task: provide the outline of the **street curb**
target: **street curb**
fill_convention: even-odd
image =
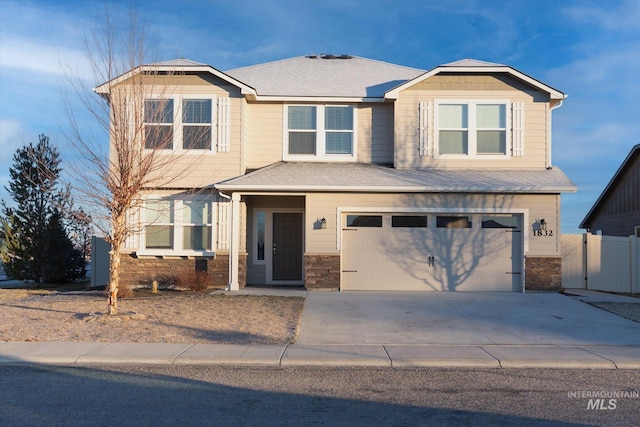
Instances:
[[[550,369],[640,369],[640,346],[562,346],[518,345],[307,345],[170,344],[150,343],[50,342],[0,342],[0,366],[40,364],[62,366],[76,365],[80,366],[122,364],[259,366],[283,367],[300,366],[418,368],[463,368],[504,369],[515,368]]]

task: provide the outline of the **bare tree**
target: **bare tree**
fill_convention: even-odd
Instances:
[[[70,101],[66,100],[67,111],[70,123],[70,139],[76,152],[82,159],[82,192],[92,198],[101,209],[102,215],[92,212],[96,226],[103,232],[111,247],[108,293],[108,313],[114,315],[118,313],[117,298],[131,292],[129,285],[120,283],[121,249],[129,237],[140,231],[140,224],[130,220],[131,214],[141,208],[142,195],[146,189],[166,187],[186,173],[185,168],[169,167],[180,156],[173,151],[173,107],[166,83],[171,74],[179,74],[177,70],[158,69],[158,65],[149,65],[149,49],[146,43],[144,26],[137,21],[134,11],[130,12],[128,27],[123,30],[118,27],[121,22],[112,11],[106,10],[104,21],[85,42],[86,55],[93,72],[93,78],[99,85],[92,90],[81,77],[71,77],[71,87],[81,103],[109,137],[109,148],[105,149],[105,139],[87,136]]]

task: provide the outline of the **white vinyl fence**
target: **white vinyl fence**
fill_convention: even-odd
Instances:
[[[109,281],[109,269],[110,263],[109,258],[110,244],[103,239],[92,235],[92,250],[91,287],[98,287],[107,285]]]
[[[602,236],[587,233],[582,235],[562,235],[562,283],[564,288],[577,288],[603,291],[640,293],[640,238],[632,236],[628,237]]]

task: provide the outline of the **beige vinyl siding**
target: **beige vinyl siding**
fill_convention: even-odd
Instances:
[[[246,106],[248,111],[247,118],[250,123],[247,127],[247,154],[246,168],[251,169],[256,169],[282,160],[284,138],[283,129],[285,104],[277,103],[248,103]],[[365,104],[357,106],[356,111],[357,119],[357,161],[368,163],[389,164],[393,162],[393,106],[389,104]]]
[[[446,209],[450,211],[472,209],[490,212],[498,210],[520,212],[528,209],[527,222],[522,226],[528,233],[528,248],[524,255],[559,255],[559,195],[484,195],[462,194],[389,194],[385,193],[365,194],[331,193],[308,193],[307,198],[305,232],[307,237],[305,252],[319,254],[339,253],[337,240],[341,229],[340,218],[338,218],[338,208],[343,209],[351,207],[390,209],[406,210],[427,209],[431,212],[436,212],[440,209]],[[538,237],[532,235],[533,225],[536,219],[544,218],[548,225],[548,229],[553,231],[553,236]],[[327,221],[327,228],[323,230],[313,230],[313,220],[324,217]]]
[[[240,175],[242,170],[242,108],[243,98],[233,96],[230,100],[230,148],[228,152],[217,152],[215,147],[210,151],[189,150],[180,152],[158,153],[159,158],[164,162],[169,155],[175,158],[167,162],[160,172],[163,176],[161,187],[196,188],[211,185],[217,182]],[[190,87],[183,90],[181,94],[197,93]],[[215,93],[216,96],[228,96],[227,92]],[[200,90],[197,94],[205,94],[212,93]]]
[[[238,88],[214,76],[208,75],[177,75],[147,76],[143,79],[150,96],[157,97],[170,97],[178,99],[194,95],[211,96],[216,99],[225,97],[230,99],[230,152],[217,152],[216,147],[212,147],[212,151],[189,150],[157,153],[158,161],[162,166],[156,176],[152,177],[151,184],[162,188],[198,188],[211,185],[216,182],[240,175],[241,171],[242,128],[243,124],[242,115],[242,105],[244,99]],[[119,85],[124,86],[129,81],[124,81]],[[215,136],[217,129],[211,129]],[[214,111],[217,112],[217,105],[214,105]]]
[[[504,76],[478,75],[436,75],[401,92],[395,106],[395,144],[396,148],[395,165],[399,168],[431,167],[472,168],[537,168],[546,166],[546,151],[548,123],[548,95],[535,91],[513,78]],[[458,159],[439,159],[432,156],[419,156],[419,121],[418,106],[421,101],[430,102],[443,99],[469,100],[480,99],[498,99],[524,103],[524,156],[501,159],[464,158]],[[435,128],[434,123],[429,123],[430,138],[433,146],[435,142]]]
[[[393,136],[394,131],[393,126],[393,104],[365,104],[358,107],[357,112],[358,127],[357,132],[358,144],[357,148],[358,162],[366,163],[387,164],[392,164],[394,156],[393,149]]]
[[[256,169],[282,160],[283,152],[283,112],[284,106],[280,103],[247,103],[247,116],[249,123],[246,125],[247,129],[247,146],[246,169]]]

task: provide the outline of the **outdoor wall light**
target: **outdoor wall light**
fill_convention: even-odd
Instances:
[[[540,230],[545,231],[547,230],[547,224],[544,218],[543,218],[539,220],[540,226]]]
[[[327,221],[326,218],[322,217],[324,218],[319,218],[316,220],[316,224],[318,229],[326,229],[327,225]]]

